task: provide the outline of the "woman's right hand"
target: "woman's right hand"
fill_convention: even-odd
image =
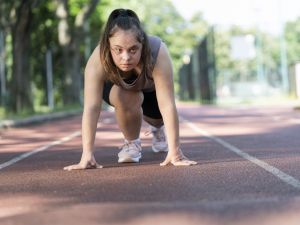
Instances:
[[[70,171],[72,170],[76,170],[93,169],[98,169],[103,168],[103,166],[98,164],[95,159],[93,155],[89,157],[87,157],[83,156],[78,164],[75,164],[64,167],[64,170]]]
[[[190,160],[185,156],[184,156],[180,148],[178,148],[178,150],[173,153],[172,153],[169,151],[167,156],[164,162],[160,163],[160,166],[166,166],[171,164],[175,166],[190,166],[195,165],[198,163],[195,161]]]

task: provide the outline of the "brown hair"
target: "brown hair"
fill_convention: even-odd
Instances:
[[[109,38],[113,36],[117,29],[118,28],[124,30],[133,30],[136,34],[137,41],[141,43],[143,47],[142,48],[140,63],[141,63],[142,67],[141,75],[144,74],[149,77],[152,71],[153,67],[151,60],[151,53],[149,44],[148,39],[146,34],[141,26],[140,20],[135,12],[129,9],[114,9],[108,18],[102,37],[100,41],[100,59],[104,68],[104,69],[107,74],[109,80],[116,84],[120,84],[120,79],[119,73],[120,71],[114,63],[111,55],[110,48]]]

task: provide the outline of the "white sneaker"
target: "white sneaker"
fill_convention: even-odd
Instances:
[[[123,146],[120,148],[122,149],[118,154],[119,160],[118,158],[118,163],[126,163],[135,162],[139,162],[140,159],[142,155],[141,152],[142,149],[141,144],[140,142],[125,142]]]
[[[151,132],[153,136],[152,141],[152,149],[155,153],[162,152],[168,152],[168,147],[166,139],[164,130],[164,126],[163,126],[159,128],[151,127]]]

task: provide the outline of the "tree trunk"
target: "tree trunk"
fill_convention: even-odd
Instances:
[[[29,59],[30,37],[30,22],[32,12],[31,11],[31,5],[30,1],[23,0],[20,5],[17,11],[17,20],[13,28],[13,68],[12,91],[11,95],[12,99],[12,107],[13,111],[18,112],[25,109],[28,110],[33,111],[32,95],[31,91],[30,82],[30,63]]]
[[[0,86],[1,94],[0,105],[5,105],[6,87],[6,81],[5,64],[5,33],[0,29]]]
[[[56,13],[59,19],[59,25],[58,29],[59,37],[59,43],[63,50],[63,55],[64,69],[65,73],[64,80],[63,99],[65,104],[81,103],[80,92],[82,89],[82,75],[80,70],[81,62],[81,58],[80,47],[84,38],[84,31],[83,26],[85,22],[91,14],[95,8],[99,0],[90,0],[90,2],[86,4],[78,14],[75,19],[75,23],[71,26],[68,22],[69,11],[68,10],[68,0],[58,0],[58,5]]]

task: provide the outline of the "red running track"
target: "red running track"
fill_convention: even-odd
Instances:
[[[147,129],[145,123],[142,129],[143,153],[142,161],[137,164],[117,164],[118,147],[123,142],[112,112],[103,112],[96,135],[96,160],[105,167],[97,170],[73,171],[69,172],[61,170],[65,166],[79,161],[81,153],[80,116],[19,128],[13,128],[1,131],[0,168],[0,224],[92,224],[196,224],[215,225],[224,224],[233,225],[242,224],[299,225],[300,217],[300,148],[300,113],[287,106],[269,107],[229,107],[201,106],[180,103],[178,107],[181,120],[180,127],[182,149],[187,156],[197,161],[198,165],[190,167],[160,167],[159,163],[164,160],[165,154],[151,153],[149,137],[143,134]]]

